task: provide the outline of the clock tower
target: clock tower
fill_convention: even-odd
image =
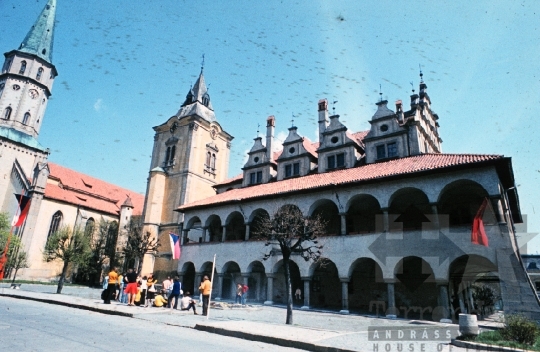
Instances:
[[[0,75],[0,128],[13,129],[37,139],[42,123],[47,104],[51,94],[52,85],[57,73],[56,69],[52,62],[53,37],[56,8],[56,0],[49,0],[38,18],[18,48],[4,54],[5,60]]]

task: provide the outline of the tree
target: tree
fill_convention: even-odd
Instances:
[[[134,217],[130,221],[127,227],[127,239],[124,251],[126,263],[134,260],[138,262],[137,273],[141,273],[144,255],[149,252],[157,253],[159,249],[159,244],[157,238],[153,238],[150,232],[143,233],[142,229],[143,227],[142,217]]]
[[[285,273],[286,287],[287,309],[286,324],[293,324],[293,319],[292,312],[293,306],[292,291],[290,275],[290,257],[293,253],[298,255],[306,261],[321,261],[321,250],[323,246],[318,243],[317,238],[325,233],[326,223],[318,216],[313,218],[305,217],[297,207],[292,205],[285,205],[275,212],[272,218],[267,217],[263,217],[254,230],[254,235],[259,238],[266,240],[266,246],[274,247],[262,259],[266,260],[275,255],[281,254],[283,258],[283,264]],[[280,245],[277,251],[276,245]]]
[[[84,264],[89,255],[90,240],[79,227],[72,230],[70,227],[63,227],[58,231],[51,235],[47,241],[44,252],[44,260],[48,262],[60,259],[63,263],[62,271],[61,273],[57,288],[57,293],[60,294],[66,277],[69,265]]]
[[[19,250],[16,254],[9,258],[8,262],[8,266],[10,270],[14,270],[12,282],[13,283],[15,282],[16,276],[19,269],[28,268],[27,254],[25,251],[19,248]]]
[[[9,215],[6,213],[0,213],[0,257],[3,257],[5,247],[7,242],[10,235],[11,225],[9,219]],[[7,257],[7,261],[4,269],[6,273],[9,270],[12,259],[18,252],[21,245],[20,238],[12,233],[11,236],[8,248]]]
[[[87,282],[91,285],[99,283],[100,276],[104,266],[108,260],[110,266],[115,266],[114,257],[116,249],[116,239],[118,228],[116,221],[107,221],[102,218],[97,227],[93,226],[92,232],[86,226],[85,230],[85,235],[88,239],[89,243],[89,251],[78,266],[78,279]]]

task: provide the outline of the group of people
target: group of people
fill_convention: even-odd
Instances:
[[[194,314],[197,315],[196,307],[197,303],[196,300],[192,299],[189,292],[184,293],[181,289],[181,285],[178,275],[172,281],[170,277],[163,281],[162,288],[159,292],[156,287],[157,281],[152,274],[140,277],[131,267],[125,274],[118,274],[117,268],[112,268],[108,275],[104,276],[102,298],[105,304],[110,304],[112,299],[128,305],[128,306],[159,307],[177,309],[179,301],[181,310],[193,310]],[[204,289],[200,288],[203,295],[203,314],[207,315],[208,298],[205,309]],[[204,279],[200,286],[203,287]],[[210,294],[208,289],[208,295]]]
[[[247,285],[238,283],[237,286],[235,301],[235,304],[239,304],[246,305],[247,293],[249,289]]]

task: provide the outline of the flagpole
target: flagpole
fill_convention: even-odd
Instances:
[[[206,319],[208,320],[210,311],[210,305],[212,293],[213,286],[214,272],[215,270],[216,254],[214,254],[212,270],[211,277],[211,289],[210,291],[208,304],[207,313]]]

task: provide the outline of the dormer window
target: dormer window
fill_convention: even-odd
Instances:
[[[40,67],[37,72],[36,76],[36,80],[39,81],[40,81],[41,77],[43,73],[43,68]]]
[[[340,168],[345,167],[345,154],[343,153],[338,153],[340,154],[332,155],[327,157],[327,169],[331,170],[332,169]]]
[[[20,71],[19,69],[19,74],[23,75],[25,72],[27,64],[26,61],[22,61],[21,64]]]
[[[209,97],[206,93],[202,98],[202,101],[203,105],[208,106],[209,104]]]
[[[377,153],[377,159],[381,159],[397,157],[398,155],[397,143],[395,142],[391,142],[393,143],[383,144],[376,147]]]

